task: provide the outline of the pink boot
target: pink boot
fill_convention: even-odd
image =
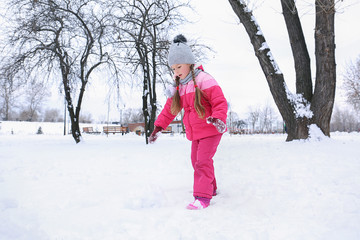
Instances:
[[[195,197],[195,201],[194,202],[189,204],[186,208],[190,210],[199,210],[205,208],[207,208],[210,204],[210,199],[208,198],[199,197]]]

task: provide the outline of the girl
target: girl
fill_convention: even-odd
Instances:
[[[186,39],[183,35],[177,35],[169,49],[168,62],[174,74],[175,84],[163,109],[154,124],[155,128],[149,139],[150,143],[154,143],[163,129],[166,129],[180,111],[184,108],[184,123],[188,140],[192,141],[191,152],[192,165],[194,169],[194,176],[193,195],[195,200],[187,206],[187,209],[195,210],[205,208],[209,206],[212,196],[216,195],[216,191],[217,187],[214,173],[213,158],[219,144],[222,135],[226,130],[227,109],[228,105],[221,89],[213,77],[203,71],[202,67],[194,68],[195,59]]]

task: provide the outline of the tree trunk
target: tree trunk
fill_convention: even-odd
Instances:
[[[248,34],[261,67],[264,73],[274,100],[284,120],[288,130],[288,136],[287,141],[299,138],[298,134],[303,132],[303,126],[299,125],[294,115],[294,107],[289,100],[287,96],[286,85],[283,75],[273,58],[269,48],[266,43],[265,38],[261,33],[260,28],[254,20],[252,13],[242,1],[236,0],[229,0],[230,3],[235,13],[236,13]]]
[[[81,139],[81,133],[79,125],[79,117],[76,117],[76,114],[75,114],[73,105],[70,92],[70,88],[68,85],[68,83],[67,76],[63,76],[63,84],[65,92],[65,98],[67,102],[67,106],[71,123],[71,133],[76,143],[79,143]]]
[[[144,117],[144,127],[146,144],[148,144],[148,138],[150,134],[149,133],[149,127],[148,120],[149,116],[147,106],[147,96],[148,94],[145,89],[145,85],[142,98],[143,102],[143,107],[142,109]]]
[[[303,97],[309,102],[311,102],[312,96],[312,87],[311,70],[310,59],[307,48],[301,24],[295,4],[294,0],[281,0],[282,8],[285,21],[288,33],[295,65],[296,81],[296,93],[303,94]]]
[[[75,113],[73,104],[71,96],[71,89],[69,85],[69,81],[68,77],[70,72],[70,68],[66,58],[67,54],[60,54],[62,53],[61,49],[58,49],[57,55],[59,58],[60,65],[62,76],[64,91],[66,101],[70,119],[71,121],[71,132],[74,139],[76,143],[79,143],[81,139],[81,133],[79,125],[79,118]],[[78,115],[80,113],[79,108],[77,111]]]
[[[148,62],[146,46],[145,48],[145,54],[143,54],[143,58],[141,59],[143,71],[143,94],[142,98],[143,100],[143,109],[142,107],[144,118],[145,136],[146,144],[148,144],[148,138],[150,135],[149,113],[148,108],[149,85],[149,72],[148,65],[147,60]]]
[[[157,48],[157,35],[156,28],[157,27],[153,26],[152,49],[151,54],[152,52],[152,59],[151,57],[152,65],[152,82],[149,82],[150,102],[151,110],[149,122],[149,132],[152,132],[154,129],[154,124],[156,117],[157,107],[156,102],[157,104],[156,84],[157,78],[157,65],[156,58],[158,49]]]
[[[316,78],[315,89],[311,109],[314,114],[313,120],[318,125],[325,135],[330,136],[330,122],[335,98],[336,80],[335,46],[334,24],[335,8],[334,0],[315,0],[316,8],[316,17],[315,40],[316,73]]]
[[[316,123],[327,136],[329,133],[330,119],[334,101],[335,87],[335,76],[334,33],[334,0],[321,0],[316,1],[316,32],[315,36],[316,46],[316,56],[317,66],[315,92],[312,95],[312,88],[310,60],[294,0],[281,0],[282,7],[292,49],[294,59],[296,74],[296,86],[297,98],[302,96],[302,100],[294,100],[294,95],[290,93],[286,86],[283,75],[272,56],[271,52],[259,27],[255,21],[251,11],[247,7],[243,0],[228,0],[231,6],[245,28],[253,46],[261,67],[264,73],[274,100],[286,125],[288,135],[286,141],[290,141],[296,139],[307,139],[309,134],[308,130],[309,124]],[[313,114],[302,115],[297,112],[299,107],[306,107],[310,104]]]
[[[281,0],[282,9],[284,18],[286,25],[294,61],[296,77],[296,93],[301,94],[304,99],[310,103],[312,99],[312,87],[311,70],[310,59],[307,48],[301,24],[296,6],[294,0]],[[310,120],[306,117],[297,118],[296,116],[289,122],[287,142],[296,139],[304,139],[308,138],[308,125],[310,124]]]

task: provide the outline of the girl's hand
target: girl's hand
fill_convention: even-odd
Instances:
[[[210,116],[206,120],[208,124],[210,124],[214,125],[219,133],[224,133],[226,130],[226,125],[222,120],[215,118],[214,118]]]
[[[154,143],[161,134],[161,131],[164,129],[161,127],[155,126],[155,128],[151,134],[149,138],[149,143],[152,144]]]

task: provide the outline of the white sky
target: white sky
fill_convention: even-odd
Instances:
[[[178,33],[184,34],[189,41],[199,38],[206,44],[211,46],[216,52],[203,64],[206,71],[213,75],[222,88],[226,98],[231,104],[232,110],[238,113],[240,117],[245,118],[250,106],[264,105],[269,102],[277,112],[265,78],[254,52],[248,36],[242,24],[240,24],[228,1],[203,0],[191,1],[197,12],[194,18],[198,21],[193,24],[179,27]],[[267,0],[265,1],[251,1],[258,3],[254,11],[254,15],[261,28],[274,57],[285,77],[289,90],[295,91],[293,60],[285,25],[281,10],[280,0]],[[335,21],[336,37],[336,58],[338,78],[338,87],[342,84],[341,74],[350,61],[355,61],[360,54],[360,30],[359,25],[360,0],[345,0],[339,3]],[[106,86],[94,82],[86,91],[82,111],[92,114],[94,120],[107,120],[108,106],[106,99]],[[301,20],[309,52],[312,62],[312,75],[315,76],[314,45],[314,31],[315,19],[313,1],[304,1],[299,1],[298,9],[301,13]],[[141,107],[141,91],[133,89],[123,92],[120,105],[127,107]],[[51,101],[51,106],[63,109],[63,98],[54,94]],[[117,102],[115,99],[111,104],[110,119],[119,120],[119,112],[116,108]],[[338,88],[336,98],[336,104],[343,104],[344,100]],[[165,99],[159,90],[159,104],[165,104]],[[162,89],[159,84],[158,89]],[[140,104],[132,104],[135,102]]]

